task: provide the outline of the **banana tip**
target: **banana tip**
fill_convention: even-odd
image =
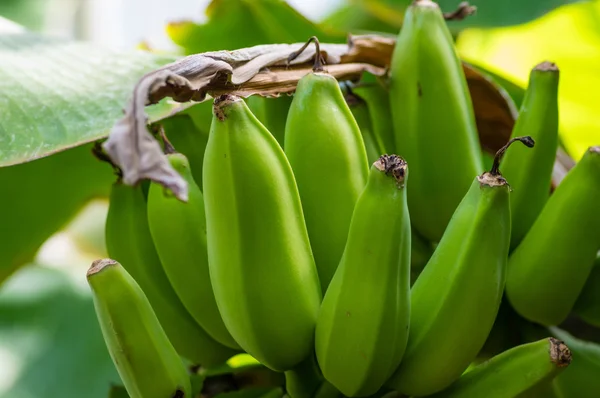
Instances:
[[[550,346],[550,355],[551,361],[559,367],[565,367],[570,364],[572,359],[572,355],[570,350],[564,342],[555,338],[551,337],[549,338]]]
[[[399,186],[402,186],[407,176],[408,170],[408,166],[406,161],[402,157],[395,155],[383,155],[377,160],[372,164],[379,170],[383,172],[387,175],[392,175],[395,179]]]
[[[88,278],[93,275],[100,272],[101,271],[105,268],[111,266],[118,265],[118,262],[112,259],[107,258],[105,259],[99,259],[94,261],[91,265],[87,272],[87,276]]]
[[[489,172],[484,172],[483,174],[477,177],[480,184],[482,185],[486,185],[492,187],[506,186],[509,184],[508,183],[504,177],[498,174],[498,175],[493,174]]]
[[[534,70],[544,72],[558,72],[559,70],[556,64],[552,62],[548,61],[545,61],[540,63],[534,67]]]
[[[436,3],[430,0],[414,0],[412,4],[413,6],[426,7],[439,8],[439,5]]]
[[[237,101],[241,101],[241,98],[237,96],[229,94],[224,94],[216,97],[213,103],[213,113],[220,121],[224,121],[226,119],[226,115],[223,109],[228,106]]]

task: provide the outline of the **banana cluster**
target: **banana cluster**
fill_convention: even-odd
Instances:
[[[166,157],[189,185],[189,201],[181,202],[159,185],[146,183],[133,187],[114,183],[105,231],[109,258],[94,262],[88,273],[98,319],[110,353],[131,398],[193,397],[184,360],[210,369],[241,353],[249,354],[268,369],[285,375],[285,384],[268,395],[296,398],[381,397],[389,393],[412,397],[599,397],[600,347],[570,335],[559,326],[573,313],[592,326],[600,327],[600,183],[600,146],[591,148],[552,192],[551,176],[558,143],[558,68],[547,61],[532,69],[529,84],[511,140],[497,152],[486,172],[466,79],[443,15],[434,1],[416,0],[407,10],[390,65],[389,81],[359,84],[352,88],[354,104],[316,56],[315,69],[300,80],[293,98],[272,99],[223,95],[214,99],[211,125],[200,172],[163,137]],[[493,337],[506,331],[502,307],[535,333],[489,352]]]

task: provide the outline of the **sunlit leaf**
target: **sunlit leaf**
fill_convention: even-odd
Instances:
[[[174,60],[176,58],[139,51],[117,51],[91,44],[46,37],[26,31],[7,33],[0,29],[0,167],[25,162],[104,137],[117,119],[122,115],[124,104],[130,95],[136,81],[145,73]],[[167,116],[173,106],[169,104],[161,104],[148,110],[151,120]]]
[[[498,74],[514,81],[520,85],[526,86],[530,70],[539,63],[546,60],[556,63],[560,70],[559,97],[559,122],[560,138],[571,157],[578,160],[589,146],[600,144],[600,120],[597,109],[600,102],[600,26],[600,0],[563,7],[535,21],[517,27],[486,30],[480,29],[470,29],[463,32],[458,39],[457,46],[462,57]]]

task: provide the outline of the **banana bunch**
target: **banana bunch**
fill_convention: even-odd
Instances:
[[[211,113],[191,120],[208,120],[200,130],[210,133],[185,138],[177,134],[195,134],[192,121],[178,132],[175,124],[160,135],[166,158],[188,184],[189,200],[182,203],[167,189],[148,181],[137,186],[113,185],[105,228],[109,258],[93,263],[88,275],[98,319],[112,357],[130,397],[161,398],[211,396],[208,378],[201,390],[193,390],[192,377],[230,370],[240,355],[250,359],[264,372],[282,377],[269,377],[249,395],[298,398],[381,397],[393,394],[411,397],[562,397],[600,396],[597,380],[600,347],[569,334],[574,319],[589,328],[600,327],[600,148],[591,147],[556,188],[550,184],[558,143],[558,67],[546,61],[532,68],[528,87],[510,140],[494,154],[484,153],[479,141],[470,94],[454,44],[439,6],[430,0],[416,0],[408,7],[386,79],[366,78],[359,83],[338,82],[317,55],[313,70],[300,79],[293,97],[244,99],[227,93],[213,99]],[[313,38],[289,59],[295,58],[313,41],[319,55],[318,41]],[[487,170],[483,166],[486,157],[492,159]]]

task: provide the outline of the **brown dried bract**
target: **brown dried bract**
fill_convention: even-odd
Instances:
[[[102,259],[99,259],[94,261],[91,265],[87,272],[87,277],[89,277],[97,273],[102,271],[106,267],[118,265],[118,262],[112,259],[106,258]]]
[[[566,367],[571,363],[572,359],[572,355],[570,350],[564,342],[553,337],[549,337],[550,349],[550,355],[551,361],[559,367]]]
[[[387,175],[392,175],[396,181],[399,188],[403,188],[408,171],[408,166],[406,161],[402,157],[395,155],[382,155],[373,165],[379,170],[383,172]]]
[[[145,106],[157,103],[167,97],[177,102],[200,101],[226,94],[234,95],[245,98],[251,95],[270,97],[293,93],[299,80],[305,75],[312,72],[315,47],[309,46],[290,62],[289,56],[300,49],[305,43],[261,45],[232,51],[219,51],[190,55],[143,76],[136,85],[123,117],[115,123],[103,148],[114,164],[121,169],[124,184],[135,185],[146,178],[156,182],[173,192],[178,199],[187,202],[187,185],[166,159],[157,140],[148,132]],[[380,77],[387,74],[395,44],[395,38],[382,35],[350,35],[346,44],[320,43],[320,52],[327,66],[327,72],[340,81],[357,81],[365,71]],[[494,153],[510,135],[516,116],[507,97],[493,84],[476,71],[465,65],[466,75],[474,105],[477,123],[484,148]]]

